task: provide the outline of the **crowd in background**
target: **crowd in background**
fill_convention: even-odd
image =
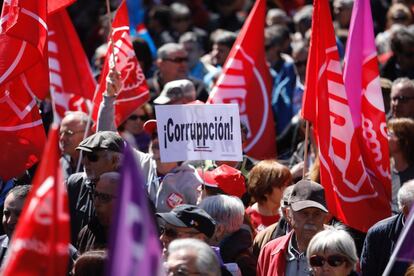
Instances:
[[[133,38],[133,46],[150,88],[150,101],[137,109],[116,129],[114,125],[114,103],[120,80],[114,71],[107,81],[112,84],[105,92],[99,111],[96,132],[83,140],[89,116],[81,112],[69,112],[60,123],[61,163],[68,192],[71,218],[71,267],[73,275],[101,275],[107,255],[108,238],[120,177],[119,172],[126,137],[133,137],[136,157],[143,175],[150,205],[156,215],[167,275],[382,275],[414,201],[414,1],[371,0],[374,29],[380,68],[381,86],[387,120],[392,182],[392,216],[376,224],[366,233],[348,228],[329,214],[320,180],[318,155],[312,136],[309,148],[310,164],[305,179],[301,181],[304,164],[304,122],[300,116],[306,73],[313,7],[309,0],[267,1],[267,8],[264,47],[273,82],[271,101],[276,133],[277,156],[270,160],[255,160],[244,154],[241,162],[205,160],[203,166],[198,162],[161,162],[154,105],[185,104],[198,100],[205,103],[253,3],[248,0],[233,0],[144,1],[146,26],[157,48],[155,58],[144,39]],[[107,49],[109,22],[104,1],[78,0],[68,10],[89,59],[95,78],[99,80]],[[7,247],[29,189],[34,169],[12,180],[2,180],[0,200],[4,207],[3,216],[4,235],[0,236],[0,262],[7,256]],[[354,0],[334,0],[330,2],[339,55],[343,60]],[[414,275],[412,264],[396,262],[391,275]],[[50,123],[47,107],[42,109],[45,123]],[[246,140],[248,130],[242,125],[242,142]],[[113,0],[110,8],[115,11],[119,3]]]

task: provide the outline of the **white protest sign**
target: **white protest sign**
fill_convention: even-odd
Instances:
[[[239,112],[237,104],[189,104],[185,105],[160,105],[155,107],[160,154],[162,162],[170,162],[192,160],[217,160],[238,161],[242,161],[242,151],[241,136]]]

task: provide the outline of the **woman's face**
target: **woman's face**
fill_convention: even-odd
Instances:
[[[125,131],[126,131],[132,134],[139,134],[144,131],[143,130],[143,126],[144,122],[148,119],[148,116],[146,116],[145,112],[141,107],[132,113],[129,118],[125,121],[124,125]]]
[[[388,139],[389,149],[391,156],[392,156],[397,153],[400,152],[399,140],[397,136],[396,135],[393,130],[389,129],[388,132]]]
[[[274,187],[271,193],[267,196],[267,200],[273,202],[277,207],[278,209],[280,206],[280,202],[283,195],[283,192],[286,187],[287,186],[282,186],[281,188],[277,187]]]
[[[310,257],[310,264],[312,269],[313,275],[318,276],[345,276],[349,275],[352,270],[352,266],[346,261],[346,257],[340,254],[330,251],[319,253],[315,254]]]

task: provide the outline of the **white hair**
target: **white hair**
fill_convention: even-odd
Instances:
[[[204,198],[199,205],[200,208],[204,210],[219,224],[223,226],[226,233],[232,233],[240,229],[243,223],[244,215],[245,211],[244,206],[242,202],[239,198],[233,196],[223,195],[216,195]]]
[[[337,253],[347,258],[349,264],[354,268],[358,260],[356,248],[354,241],[350,235],[343,227],[339,225],[330,226],[326,229],[316,234],[311,240],[308,246],[307,251],[307,255],[308,259],[314,254],[328,251]]]
[[[398,201],[398,205],[401,211],[404,208],[402,207],[406,207],[410,210],[414,203],[414,180],[410,180],[410,181],[405,182],[399,190],[398,193],[397,197]]]
[[[204,242],[200,240],[191,238],[186,238],[184,239],[178,239],[174,240],[169,244],[168,248],[169,256],[178,251],[185,250],[189,253],[195,254],[196,258],[196,264],[197,269],[201,276],[220,276],[221,274],[220,266],[217,255],[216,255],[211,247]]]

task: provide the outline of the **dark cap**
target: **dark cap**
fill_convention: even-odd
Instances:
[[[194,84],[190,80],[184,79],[180,79],[182,80],[177,80],[166,83],[163,89],[160,94],[153,102],[156,104],[168,104],[172,102],[184,99],[189,99],[196,100],[196,92]]]
[[[294,211],[299,211],[306,208],[314,207],[320,209],[325,212],[328,212],[326,205],[325,197],[324,192],[324,188],[319,184],[315,182],[308,180],[301,180],[295,184],[292,191],[289,202],[291,207]]]
[[[125,143],[121,136],[115,132],[111,131],[100,131],[84,139],[75,150],[80,150],[88,152],[99,150],[108,150],[116,152],[123,152],[124,146],[125,148]]]
[[[165,213],[157,213],[157,216],[160,217],[168,223],[177,227],[185,227],[197,229],[200,232],[205,234],[209,239],[214,235],[215,229],[216,224],[213,218],[206,212],[200,208],[193,205],[183,204],[176,207],[169,212]]]

